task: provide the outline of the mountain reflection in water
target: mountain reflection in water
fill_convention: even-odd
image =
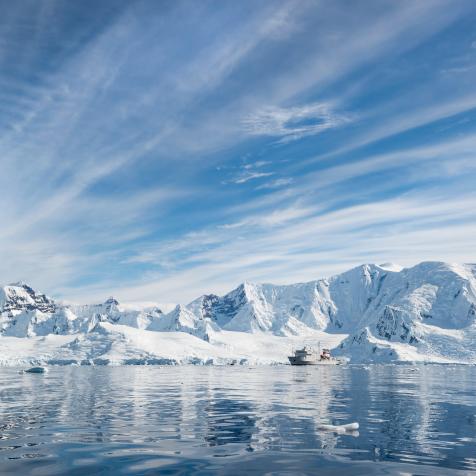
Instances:
[[[75,474],[380,474],[476,474],[476,368],[461,366],[403,366],[289,367],[137,367],[57,367],[42,375],[19,374],[16,368],[0,368],[0,474],[70,475]],[[359,432],[340,434],[319,429],[320,424],[340,424],[359,421]]]

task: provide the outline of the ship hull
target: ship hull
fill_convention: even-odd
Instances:
[[[295,357],[292,356],[288,357],[288,358],[291,365],[300,366],[304,366],[325,365],[339,365],[342,363],[338,360],[333,360],[335,359],[327,360],[309,360],[299,359]]]

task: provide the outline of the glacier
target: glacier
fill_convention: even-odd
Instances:
[[[394,264],[365,264],[326,279],[288,285],[258,284],[245,282],[224,296],[208,294],[164,313],[158,305],[134,310],[112,297],[100,304],[78,305],[59,302],[21,282],[0,287],[0,365],[55,365],[190,364],[285,364],[292,349],[304,345],[331,347],[335,355],[346,357],[352,363],[389,363],[408,362],[476,364],[476,265],[435,262],[423,262],[412,267],[404,268]]]

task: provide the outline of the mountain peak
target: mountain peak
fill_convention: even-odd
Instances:
[[[110,296],[104,303],[106,305],[111,305],[118,306],[119,304],[119,303],[114,297]]]
[[[56,308],[55,302],[44,294],[38,293],[28,285],[22,281],[21,281],[7,285],[2,290],[0,287],[0,312],[18,313],[25,310],[30,311],[55,312]]]
[[[404,267],[400,265],[395,263],[390,262],[386,262],[382,264],[377,265],[381,268],[387,271],[398,272],[400,272],[403,268]]]

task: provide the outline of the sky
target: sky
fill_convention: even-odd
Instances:
[[[56,298],[79,302],[102,301],[112,294],[121,301],[187,302],[204,293],[223,294],[245,281],[282,284],[319,279],[364,263],[396,262],[406,267],[425,261],[476,262],[476,3],[471,0],[260,1],[84,0],[0,0],[0,283],[22,280]]]

